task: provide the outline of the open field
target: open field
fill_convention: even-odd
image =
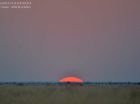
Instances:
[[[1,85],[0,88],[0,104],[140,104],[140,86],[116,86],[110,85],[98,86],[81,86],[77,85],[73,86],[19,86],[9,85],[11,86],[5,85]]]

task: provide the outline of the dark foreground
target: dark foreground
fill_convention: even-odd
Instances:
[[[132,85],[123,86],[111,85],[107,85],[85,86],[77,85],[69,86],[71,85],[55,86],[23,86],[5,85],[1,85],[0,88],[0,104],[140,104],[140,86]]]

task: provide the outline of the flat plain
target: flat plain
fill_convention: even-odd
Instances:
[[[0,104],[140,104],[140,86],[131,85],[129,86],[120,86],[108,85],[84,86],[77,85],[71,86],[58,86],[60,85],[54,86],[19,86],[9,85],[11,86],[5,85],[0,85]]]

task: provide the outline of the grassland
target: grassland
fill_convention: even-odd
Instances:
[[[0,86],[0,104],[140,104],[140,86],[113,86],[110,85],[106,86]]]

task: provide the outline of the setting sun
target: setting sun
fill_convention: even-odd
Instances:
[[[71,82],[82,83],[84,81],[80,79],[81,78],[71,76],[69,77],[65,77],[62,79],[58,81],[61,82]]]

